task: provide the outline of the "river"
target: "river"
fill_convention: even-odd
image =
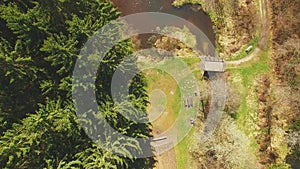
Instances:
[[[131,14],[143,12],[161,12],[171,14],[185,19],[196,26],[197,27],[204,33],[213,45],[215,45],[215,36],[213,30],[213,24],[211,20],[207,14],[201,10],[198,10],[199,6],[200,5],[185,5],[182,7],[178,8],[173,6],[172,4],[173,0],[111,0],[121,13],[121,16],[125,16]],[[201,41],[198,36],[197,37],[197,42]],[[213,56],[215,54],[209,53]],[[187,26],[189,29],[189,25],[184,25]]]

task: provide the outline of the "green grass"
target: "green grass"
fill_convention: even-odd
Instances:
[[[193,64],[194,66],[196,62],[196,64],[199,63],[200,63],[201,59],[198,57],[196,58],[182,58],[182,59],[190,68]]]
[[[183,169],[194,168],[190,166],[193,164],[191,155],[189,151],[191,145],[195,145],[193,144],[194,140],[194,134],[196,130],[193,126],[185,138],[180,142],[179,142],[175,148],[177,163],[177,168],[179,169]],[[194,79],[198,82],[196,83],[201,83],[202,76],[202,72],[200,69],[200,63],[201,59],[199,58],[183,58],[183,61],[187,64],[189,68],[192,72],[192,76],[196,78]],[[180,127],[182,128],[187,127],[186,125],[182,124]],[[188,77],[186,78],[190,78],[192,77]]]
[[[253,84],[251,84],[255,78],[256,77],[264,73],[267,73],[269,70],[268,63],[266,57],[267,59],[267,54],[265,53],[261,58],[259,62],[255,63],[253,63],[249,66],[243,66],[239,68],[231,69],[230,71],[234,73],[235,72],[236,74],[236,72],[241,74],[243,79],[243,83],[244,87],[247,87]]]
[[[253,89],[253,87],[255,79],[265,73],[269,73],[268,51],[266,51],[260,56],[259,60],[247,64],[237,68],[229,68],[228,72],[229,71],[232,77],[241,77],[242,84],[238,86],[240,86],[239,90],[242,96],[241,95],[240,107],[238,111],[236,116],[237,122],[241,127],[245,129],[246,134],[249,134],[251,131],[248,125],[247,126],[247,121],[250,117],[250,113],[254,113],[257,111],[257,107],[252,107],[252,105],[249,105],[248,102],[247,97],[255,91],[250,91],[255,89]]]
[[[251,144],[251,150],[255,155],[258,151],[258,147],[255,137],[251,136],[255,131],[254,127],[258,119],[257,115],[258,107],[258,101],[254,86],[255,80],[263,74],[270,72],[268,54],[268,49],[262,55],[256,58],[252,61],[244,64],[239,67],[235,68],[229,68],[228,71],[230,72],[232,79],[230,79],[230,83],[234,84],[235,87],[237,87],[241,95],[240,100],[240,106],[235,117],[238,125],[241,130],[245,132],[245,134],[249,136],[250,140]],[[234,81],[235,77],[240,77],[240,81]]]
[[[166,60],[164,65],[159,66],[155,69],[149,69],[144,71],[145,76],[147,80],[148,84],[147,91],[149,95],[152,91],[156,89],[160,89],[165,95],[165,99],[167,99],[165,110],[169,112],[168,118],[161,120],[155,121],[153,124],[154,128],[157,127],[164,130],[171,126],[167,123],[173,124],[176,118],[178,123],[176,128],[180,131],[177,131],[179,136],[186,135],[182,141],[178,143],[175,147],[175,151],[177,166],[178,169],[188,169],[192,162],[191,159],[192,159],[189,151],[189,147],[193,141],[193,136],[195,131],[194,127],[187,133],[185,132],[189,130],[190,125],[187,120],[189,115],[196,109],[181,109],[181,95],[185,95],[185,90],[181,91],[178,86],[184,86],[183,82],[187,79],[191,79],[194,76],[197,84],[201,83],[201,79],[202,75],[199,64],[200,64],[200,58],[180,58],[186,64],[182,64],[181,60]],[[177,71],[175,69],[179,70],[184,68],[184,65],[186,65],[191,72],[191,74],[186,74],[182,77],[181,81],[177,82],[175,80],[170,74],[176,74]],[[156,100],[157,103],[163,104],[165,102],[162,100],[160,101]],[[170,90],[174,91],[173,95],[170,94]],[[168,70],[169,74],[162,70]],[[163,99],[163,97],[159,96],[156,97]],[[179,114],[180,110],[184,111]]]
[[[192,144],[193,140],[193,136],[195,132],[195,128],[193,127],[188,134],[175,148],[177,163],[177,168],[180,169],[186,169],[190,168],[190,167],[192,163],[190,162],[191,160],[191,156],[189,151],[190,147],[190,145],[194,145]]]
[[[149,94],[153,91],[158,89],[162,91],[165,95],[165,97],[152,98],[157,102],[155,103],[162,103],[162,105],[165,105],[165,111],[170,113],[169,114],[166,119],[161,119],[154,123],[153,125],[161,130],[164,130],[171,126],[177,118],[180,108],[181,104],[178,104],[178,100],[180,100],[181,96],[179,88],[175,80],[167,73],[159,69],[149,69],[144,71],[145,76],[147,80],[148,85],[147,89],[147,93]],[[173,91],[173,94],[170,93],[170,91]],[[155,100],[156,99],[163,99],[161,100]]]

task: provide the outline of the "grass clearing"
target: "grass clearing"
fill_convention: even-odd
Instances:
[[[148,82],[147,93],[151,96],[150,100],[153,100],[152,104],[156,104],[160,106],[164,106],[164,112],[168,112],[164,117],[164,113],[156,120],[152,122],[153,127],[154,131],[154,135],[158,132],[166,130],[174,124],[176,119],[180,118],[177,125],[177,131],[179,135],[186,135],[174,148],[176,157],[177,169],[186,169],[191,167],[192,162],[192,158],[189,151],[191,144],[194,139],[193,137],[195,130],[193,126],[189,132],[184,133],[190,126],[188,119],[190,112],[194,110],[192,109],[181,108],[181,97],[185,97],[184,96],[185,91],[180,91],[179,85],[181,86],[185,86],[184,82],[190,81],[192,75],[196,80],[196,85],[202,83],[202,73],[203,73],[200,69],[200,58],[179,58],[185,63],[192,73],[193,74],[188,74],[182,77],[181,81],[176,82],[176,80],[170,75],[175,73],[177,77],[176,71],[171,69],[177,68],[179,69],[183,65],[176,61],[172,62],[166,61],[163,67],[158,66],[157,70],[155,68],[144,70],[143,72]],[[148,110],[151,114],[151,105],[149,105]],[[168,70],[169,74],[162,70]],[[165,160],[165,156],[161,159]],[[183,110],[179,115],[178,113]],[[161,131],[155,131],[156,129]]]
[[[266,50],[258,57],[249,62],[243,64],[238,67],[229,67],[228,72],[230,73],[229,82],[233,84],[239,90],[241,95],[240,106],[237,112],[236,117],[236,121],[240,129],[245,132],[246,135],[248,135],[251,141],[251,147],[253,152],[257,151],[257,145],[256,141],[254,137],[256,123],[258,119],[257,115],[258,107],[258,102],[257,96],[255,90],[255,80],[263,74],[270,72],[269,65],[268,50]]]
[[[238,68],[230,68],[227,70],[231,73],[231,77],[241,77],[241,80],[242,84],[240,85],[236,85],[240,87],[239,91],[241,92],[242,96],[240,107],[237,114],[237,121],[239,125],[244,127],[246,128],[244,129],[249,129],[247,125],[247,120],[252,112],[253,114],[257,108],[258,107],[253,107],[254,105],[250,103],[249,105],[249,99],[252,99],[256,97],[253,90],[255,90],[254,87],[254,83],[256,78],[265,73],[269,72],[267,53],[266,51],[260,58],[259,60],[254,62],[255,63],[249,63],[245,65],[243,65]],[[248,134],[250,133],[245,130],[247,135]],[[229,80],[232,82],[232,79]]]
[[[164,107],[164,112],[162,116],[158,119],[152,123],[154,129],[158,130],[153,132],[161,133],[159,132],[162,131],[166,130],[172,126],[172,125],[175,121],[178,115],[181,105],[182,104],[178,104],[178,99],[179,101],[181,97],[180,90],[175,80],[167,73],[161,70],[157,69],[149,69],[143,71],[144,74],[147,79],[148,83],[147,93],[149,94],[153,91],[159,90],[164,93],[164,97],[161,97],[161,95],[152,95],[151,101],[152,100],[156,102],[152,103],[153,104],[158,103]],[[150,111],[151,107],[149,104],[148,108],[148,112]]]
[[[193,163],[192,158],[190,152],[191,147],[190,147],[194,141],[194,137],[195,129],[193,126],[189,132],[190,133],[186,133],[186,137],[180,142],[175,146],[176,157],[177,161],[177,168],[180,169],[184,169],[193,168]],[[197,84],[203,83],[202,78],[203,71],[201,70],[200,69],[200,65],[201,59],[199,58],[182,58],[183,61],[188,65],[189,69],[193,72],[192,74],[195,78],[197,80]]]
[[[189,152],[191,148],[190,145],[194,145],[191,143],[195,140],[194,139],[195,128],[193,127],[184,139],[180,142],[179,143],[175,148],[177,163],[177,168],[180,169],[186,169],[193,168],[192,165],[192,158]]]

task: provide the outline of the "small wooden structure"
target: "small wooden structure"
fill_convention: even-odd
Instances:
[[[203,58],[201,62],[201,69],[204,70],[203,78],[206,80],[212,79],[216,77],[221,73],[221,74],[225,72],[226,64],[222,58],[207,56]]]
[[[212,72],[225,72],[226,64],[222,58],[214,57],[207,56],[202,59],[201,65],[201,69],[205,71]]]
[[[165,136],[161,136],[163,137],[153,138],[152,141],[159,141],[167,139],[167,137]]]
[[[194,107],[193,106],[193,98],[192,97],[188,97],[184,99],[184,103],[186,108]]]

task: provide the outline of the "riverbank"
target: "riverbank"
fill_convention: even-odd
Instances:
[[[245,47],[250,41],[259,35],[259,30],[262,28],[259,28],[259,3],[255,1],[241,0],[232,0],[215,2],[210,0],[174,0],[173,5],[179,7],[180,7],[186,4],[195,4],[200,5],[199,9],[205,11],[209,15],[211,19],[214,24],[213,28],[216,36],[216,44],[219,55],[223,58],[229,58],[239,52],[241,48]]]

